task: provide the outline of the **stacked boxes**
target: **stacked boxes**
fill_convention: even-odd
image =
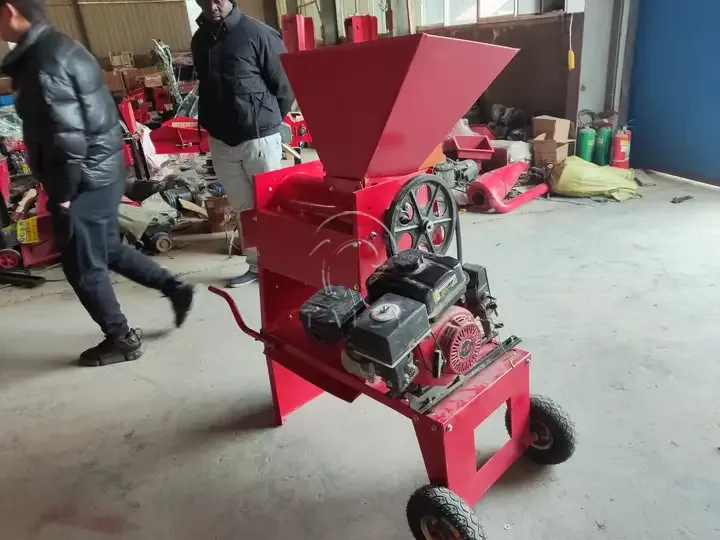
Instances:
[[[571,120],[549,116],[538,116],[533,119],[533,136],[532,143],[534,164],[537,166],[547,165],[561,162],[568,158],[570,138],[570,133],[573,126]]]

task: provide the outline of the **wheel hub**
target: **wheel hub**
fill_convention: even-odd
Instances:
[[[432,516],[425,516],[421,521],[421,530],[426,540],[462,540],[462,537],[457,529],[445,521]]]
[[[5,250],[0,252],[0,269],[10,270],[16,267],[19,263],[19,257],[17,253],[11,250]]]
[[[530,429],[534,439],[532,447],[541,450],[549,450],[554,445],[554,439],[551,430],[543,424],[536,422],[531,422]]]

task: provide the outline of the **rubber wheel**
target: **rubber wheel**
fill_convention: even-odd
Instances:
[[[407,505],[406,516],[413,535],[416,540],[485,540],[485,535],[475,513],[461,498],[445,487],[429,485],[417,490],[411,497]]]
[[[153,249],[159,253],[165,253],[170,252],[173,246],[173,242],[170,236],[166,233],[155,233],[151,238],[151,245]]]
[[[0,270],[12,270],[21,266],[22,262],[22,258],[21,254],[17,251],[13,249],[2,249],[0,252]]]
[[[530,396],[530,428],[536,442],[528,448],[525,455],[534,462],[544,465],[555,465],[563,463],[569,459],[575,452],[577,435],[574,424],[565,411],[551,399],[541,396]],[[509,408],[505,416],[506,430],[511,434],[511,421]]]

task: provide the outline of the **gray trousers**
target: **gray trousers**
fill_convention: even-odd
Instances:
[[[281,169],[282,155],[281,137],[279,133],[270,136],[244,142],[236,146],[229,146],[223,142],[211,137],[209,143],[214,169],[231,205],[236,213],[254,208],[254,175]],[[246,250],[246,259],[251,271],[257,272],[258,253],[255,248]]]

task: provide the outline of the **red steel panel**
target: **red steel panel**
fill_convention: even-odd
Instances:
[[[518,52],[514,49],[489,44],[421,34],[324,48],[283,55],[282,60],[300,106],[313,136],[313,143],[328,175],[343,178],[361,179],[370,176],[390,176],[407,174],[418,169],[427,157]]]

